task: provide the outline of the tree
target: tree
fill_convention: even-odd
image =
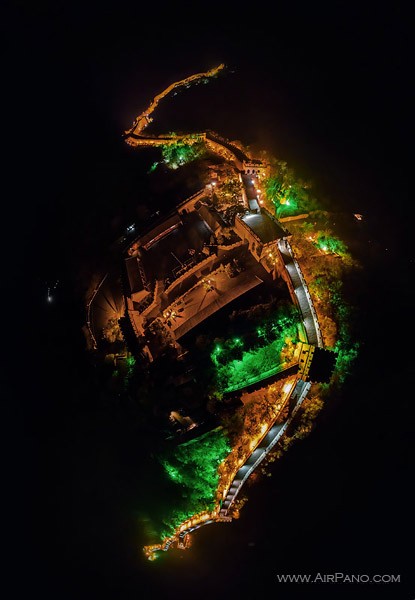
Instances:
[[[176,487],[178,494],[174,507],[170,504],[165,506],[163,518],[164,529],[162,536],[171,535],[182,522],[196,513],[213,508],[219,479],[218,467],[231,451],[229,440],[222,430],[214,430],[201,437],[166,451],[160,455],[159,459],[170,479]]]
[[[162,145],[162,157],[165,164],[172,169],[176,169],[181,166],[203,156],[206,151],[206,148],[204,143],[200,141],[198,137],[186,136],[186,139],[177,139],[176,141]]]
[[[119,320],[116,317],[108,319],[106,326],[103,328],[102,333],[103,339],[111,343],[118,341],[123,341],[123,337],[121,331],[118,321]]]
[[[232,206],[239,204],[242,196],[242,184],[236,175],[228,175],[215,189],[214,204],[218,210],[224,210]]]
[[[315,210],[318,206],[316,200],[310,196],[309,191],[311,184],[295,177],[294,170],[288,167],[285,161],[274,160],[271,167],[271,174],[265,181],[265,188],[267,199],[271,201],[274,205],[277,218],[298,214]]]
[[[325,346],[332,349],[335,345],[337,337],[337,326],[334,320],[328,316],[324,315],[319,318],[320,325],[325,342]]]

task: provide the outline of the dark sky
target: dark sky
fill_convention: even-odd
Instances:
[[[305,169],[319,168],[318,158],[333,162],[326,167],[336,188],[345,186],[343,164],[358,181],[364,170],[369,187],[374,184],[382,202],[388,203],[394,194],[394,211],[402,211],[407,192],[405,179],[410,166],[408,154],[413,94],[411,87],[412,48],[409,15],[404,2],[385,8],[339,2],[327,3],[276,3],[271,10],[264,6],[246,9],[225,3],[211,4],[205,7],[164,3],[149,7],[127,3],[36,3],[14,2],[5,27],[6,50],[5,73],[9,82],[5,95],[10,104],[6,126],[13,133],[12,159],[25,160],[26,178],[18,184],[30,186],[23,191],[29,211],[53,203],[62,181],[70,180],[82,164],[86,169],[97,156],[98,150],[91,151],[92,146],[104,148],[108,137],[115,139],[153,95],[174,79],[205,70],[223,61],[240,75],[235,84],[241,105],[226,108],[230,122],[237,122],[242,112],[246,119],[256,119],[257,131],[264,136],[278,137],[277,147],[289,162],[293,160]],[[36,203],[28,200],[36,187],[40,196]],[[212,109],[223,113],[219,97]]]
[[[413,526],[409,480],[413,471],[410,437],[413,430],[413,409],[409,400],[413,367],[407,353],[414,333],[412,318],[413,297],[407,285],[413,279],[412,206],[413,37],[408,3],[393,2],[387,6],[345,2],[250,4],[246,9],[241,3],[178,3],[14,2],[8,4],[2,27],[5,44],[3,75],[4,118],[7,195],[3,232],[6,257],[2,282],[8,305],[3,346],[6,357],[3,456],[10,485],[6,486],[7,508],[3,514],[10,532],[9,554],[17,588],[34,586],[45,597],[82,598],[83,582],[90,598],[106,589],[110,598],[158,596],[161,583],[123,564],[123,555],[113,562],[114,575],[107,587],[109,557],[86,567],[81,557],[71,571],[71,553],[78,553],[87,564],[100,538],[95,521],[85,546],[76,547],[75,537],[61,549],[51,530],[71,512],[79,500],[56,502],[59,459],[84,448],[87,428],[99,429],[99,402],[90,404],[81,434],[74,426],[79,408],[70,385],[71,375],[79,380],[79,339],[71,333],[79,318],[79,298],[65,297],[65,316],[48,320],[39,293],[39,282],[63,268],[72,283],[82,257],[75,247],[76,237],[99,211],[100,197],[108,199],[116,191],[119,137],[153,95],[175,80],[225,62],[236,84],[200,108],[207,123],[210,110],[224,127],[221,132],[251,143],[268,143],[291,164],[313,177],[325,197],[370,214],[383,253],[363,295],[371,312],[371,347],[364,350],[369,376],[363,385],[354,381],[322,422],[319,439],[295,451],[279,474],[290,483],[289,468],[301,476],[290,492],[270,490],[270,497],[283,506],[286,517],[282,529],[289,571],[305,570],[308,556],[314,571],[329,565],[332,552],[338,557],[335,571],[405,573],[405,587],[376,589],[375,598],[407,598],[413,582],[404,545]],[[244,527],[238,522],[235,538],[230,537],[228,567],[212,557],[211,570],[195,567],[191,580],[196,587],[206,576],[210,581],[209,593],[224,599],[232,588],[228,577],[238,577],[238,560],[249,565],[249,557],[237,554]],[[273,585],[273,544],[269,539],[264,543],[268,558],[262,570],[267,586]],[[278,590],[280,598],[313,598],[315,590]],[[371,597],[368,589],[336,589],[337,597]],[[252,531],[265,527],[265,518],[248,513],[245,527]],[[188,593],[183,572],[172,585],[172,597]],[[303,493],[315,519],[301,512]],[[209,560],[199,546],[200,562]],[[245,585],[253,584],[243,567]],[[175,563],[166,570],[175,579]],[[65,373],[65,393],[59,386]]]

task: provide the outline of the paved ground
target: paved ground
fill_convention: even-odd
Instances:
[[[272,282],[272,278],[262,266],[254,259],[249,251],[245,247],[233,249],[227,257],[226,262],[232,256],[236,256],[245,267],[245,270],[236,277],[230,278],[223,272],[216,273],[207,271],[204,275],[204,283],[201,279],[195,287],[180,295],[179,301],[173,300],[168,306],[163,307],[165,315],[169,310],[176,313],[174,318],[169,320],[171,329],[177,340],[219,309],[263,282]]]
[[[301,312],[303,317],[303,321],[307,336],[308,343],[315,345],[319,345],[318,333],[316,327],[313,316],[311,300],[308,291],[304,287],[299,273],[290,253],[281,239],[279,243],[279,248],[283,257],[284,262],[293,284],[294,290],[297,297]]]
[[[184,295],[178,303],[173,303],[169,308],[173,313],[173,318],[169,319],[171,329],[177,340],[194,327],[218,310],[233,300],[259,284],[263,281],[250,271],[244,271],[237,276],[230,279],[225,272],[220,272],[207,277],[199,282],[197,286]]]

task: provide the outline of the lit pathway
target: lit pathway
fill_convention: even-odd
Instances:
[[[307,335],[308,343],[316,346],[323,347],[322,337],[316,313],[305,281],[298,263],[295,259],[288,241],[284,240],[279,240],[278,245],[281,253],[288,273],[292,282],[294,289],[302,315],[305,329]]]
[[[235,157],[235,158],[241,162],[250,160],[248,156],[239,148],[233,144],[228,140],[224,138],[215,132],[209,130],[206,134],[206,138],[228,149]]]
[[[295,401],[295,405],[286,421],[282,424],[271,426],[261,441],[237,472],[223,499],[221,506],[197,523],[184,522],[179,532],[161,544],[147,548],[146,552],[149,557],[157,550],[167,550],[173,542],[182,542],[187,534],[203,525],[217,521],[231,520],[228,512],[244,483],[281,438],[296,414],[311,387],[311,383],[298,379],[293,382],[293,388],[287,396],[286,402]],[[169,315],[171,328],[175,335],[176,339],[185,333],[191,327],[228,302],[227,296],[234,296],[236,290],[228,282],[222,291],[219,284],[220,275],[216,273],[214,285],[208,293],[202,283],[182,297],[183,305],[171,305]],[[292,282],[302,316],[307,337],[310,344],[322,347],[323,343],[318,321],[306,283],[288,242],[284,239],[278,242],[285,266]],[[171,85],[154,99],[148,108],[135,120],[131,129],[125,132],[126,142],[132,145],[160,145],[170,138],[163,139],[144,136],[142,132],[152,120],[151,116],[160,101],[176,87],[189,85],[193,81],[214,75],[225,66],[221,65],[207,72],[194,75]],[[201,136],[214,147],[221,147],[240,162],[246,159],[245,154],[230,142],[211,132],[207,132]],[[252,280],[243,282],[249,288],[261,282]],[[171,310],[175,313],[176,320],[171,318]],[[220,291],[224,295],[220,301]],[[209,301],[208,294],[212,294]]]
[[[215,76],[220,71],[226,66],[223,63],[218,66],[206,72],[195,74],[177,82],[175,82],[170,85],[162,92],[155,97],[148,108],[136,118],[131,129],[125,132],[127,135],[140,136],[143,131],[152,120],[151,114],[155,111],[160,101],[175,89],[184,86],[189,87],[190,84],[195,81]]]
[[[222,504],[220,515],[226,516],[231,505],[234,501],[240,490],[247,479],[272,449],[284,433],[307,395],[311,384],[300,379],[298,380],[290,397],[296,399],[296,404],[289,418],[282,424],[272,426],[263,439],[244,464],[237,472]]]
[[[217,518],[208,520],[181,531],[180,537],[183,541],[185,536],[201,526],[223,519],[228,519],[228,512],[245,482],[248,478],[282,437],[307,395],[312,383],[298,379],[287,400],[293,399],[296,403],[288,419],[282,424],[272,426],[242,466],[238,470],[224,498]],[[280,240],[278,244],[287,270],[290,276],[302,315],[307,337],[309,343],[321,347],[323,346],[322,338],[315,310],[299,265],[293,255],[291,247],[287,240]],[[167,550],[174,540],[170,540],[162,549]]]
[[[287,403],[291,397],[296,400],[295,406],[287,420],[282,424],[271,427],[257,447],[242,466],[238,470],[226,494],[219,512],[216,516],[212,514],[211,517],[187,528],[182,529],[178,537],[179,543],[184,541],[186,535],[205,525],[220,521],[227,521],[232,519],[228,514],[229,508],[235,500],[244,483],[281,438],[297,412],[306,397],[311,386],[311,384],[298,379],[287,399]],[[149,556],[153,552],[159,550],[167,551],[171,545],[178,541],[174,536],[165,542],[149,550]]]
[[[160,544],[145,547],[146,554],[149,559],[154,558],[154,553],[158,551],[167,551],[173,544],[177,543],[179,547],[185,547],[183,544],[187,535],[205,525],[217,522],[231,521],[233,517],[228,515],[229,508],[235,500],[241,488],[250,475],[258,466],[281,438],[305,399],[312,384],[299,379],[293,383],[292,389],[287,396],[286,403],[292,398],[296,403],[290,415],[283,424],[272,426],[258,445],[242,466],[238,470],[228,490],[220,508],[211,512],[197,522],[188,526],[184,526],[180,531]]]

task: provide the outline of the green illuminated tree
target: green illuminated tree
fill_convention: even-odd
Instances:
[[[194,141],[190,135],[184,140],[182,139],[178,139],[173,143],[166,144],[162,146],[162,157],[165,164],[172,169],[176,169],[181,166],[203,156],[206,151],[204,143],[195,138]]]
[[[256,344],[248,349],[241,338],[234,338],[216,343],[211,354],[211,358],[216,367],[216,384],[219,389],[224,390],[236,389],[250,383],[271,371],[277,370],[284,359],[281,354],[284,347],[297,339],[298,335],[298,315],[295,308],[291,305],[283,305],[275,312],[262,319],[261,326],[256,328]]]
[[[165,453],[160,457],[160,461],[172,482],[177,486],[178,497],[173,507],[166,505],[162,519],[164,528],[162,535],[170,535],[179,524],[194,514],[213,508],[217,486],[219,480],[218,467],[231,450],[230,442],[221,430],[214,430],[201,437],[181,445]]]
[[[274,160],[271,166],[271,174],[265,181],[265,189],[267,198],[274,204],[277,218],[298,214],[317,209],[318,205],[315,199],[309,194],[310,183],[296,178],[293,169],[288,168],[286,161]]]

